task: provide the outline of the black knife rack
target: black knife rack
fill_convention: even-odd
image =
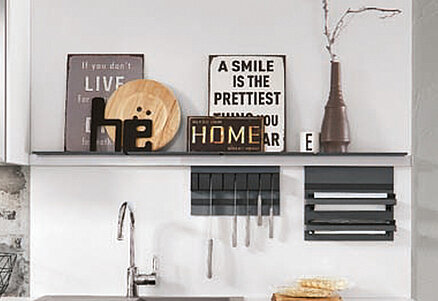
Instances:
[[[394,218],[394,207],[396,203],[396,196],[394,192],[394,175],[393,167],[305,167],[305,228],[304,235],[306,241],[393,241],[396,228],[396,222]],[[348,206],[347,210],[314,210],[318,205],[334,205],[338,208]],[[378,205],[380,210],[355,210],[349,209],[357,205]],[[315,194],[325,193],[329,197],[315,197]],[[353,193],[354,197],[349,197],[344,193]],[[342,197],[330,197],[337,194]],[[381,193],[383,197],[379,197]]]
[[[191,215],[200,216],[205,216],[209,215],[218,216],[233,216],[235,213],[240,216],[249,215],[253,216],[257,215],[257,201],[259,193],[261,193],[262,199],[262,216],[268,216],[272,205],[274,215],[280,215],[280,183],[279,179],[280,169],[278,166],[259,166],[255,167],[249,166],[212,167],[208,166],[193,166],[191,169]],[[236,187],[236,207],[234,199],[234,187]],[[211,184],[211,194],[210,191],[210,182]]]

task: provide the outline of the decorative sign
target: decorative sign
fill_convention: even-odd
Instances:
[[[320,134],[317,132],[301,132],[300,135],[300,152],[318,153],[320,148],[320,140]]]
[[[269,152],[280,152],[285,150],[285,55],[219,55],[217,56],[210,56],[209,75],[209,115],[219,117],[228,117],[263,116],[265,128],[264,138],[265,150]]]
[[[122,131],[123,133],[123,150],[125,153],[134,152],[143,152],[152,150],[152,144],[150,141],[146,141],[142,146],[138,146],[138,140],[152,137],[152,119],[130,119],[123,121],[119,119],[106,119],[104,115],[105,113],[105,102],[103,98],[93,98],[92,103],[90,145],[90,151],[95,152],[97,149],[97,134],[99,133],[99,129],[104,126],[112,128],[115,136],[113,140],[114,142],[114,147],[116,152],[120,152],[122,149]]]
[[[104,98],[105,102],[117,88],[129,81],[143,78],[144,60],[144,55],[140,54],[69,54],[67,65],[67,88],[66,111],[65,136],[65,151],[88,151],[90,147],[91,119],[92,99],[96,97]],[[109,137],[103,126],[97,134],[96,142],[98,151],[114,151],[114,146],[113,142]]]
[[[262,138],[264,133],[263,117],[207,117],[203,116],[201,117],[188,117],[188,150],[196,152],[264,152],[264,143]]]

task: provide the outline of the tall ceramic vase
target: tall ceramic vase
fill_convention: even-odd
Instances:
[[[343,98],[341,86],[340,67],[340,63],[336,61],[331,61],[331,85],[329,98],[326,104],[325,109],[321,132],[321,151],[327,153],[343,153],[348,151],[348,146],[350,142],[350,135],[349,124],[347,116],[346,106]]]

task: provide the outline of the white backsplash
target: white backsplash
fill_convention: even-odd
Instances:
[[[33,167],[31,185],[31,265],[31,296],[54,294],[76,294],[121,295],[126,293],[126,269],[128,265],[128,241],[116,241],[118,206],[125,200],[134,202],[137,220],[136,238],[137,242],[137,265],[143,270],[149,270],[153,253],[158,255],[160,262],[159,269],[160,285],[154,288],[141,288],[141,294],[168,295],[222,295],[269,296],[276,286],[289,283],[298,277],[306,275],[346,276],[354,285],[345,295],[362,296],[410,297],[411,265],[411,229],[410,168],[397,168],[395,172],[395,190],[398,200],[395,210],[397,229],[394,242],[318,242],[304,241],[303,222],[304,195],[303,170],[299,168],[284,168],[281,175],[281,216],[275,218],[275,239],[268,240],[267,220],[262,229],[256,227],[255,217],[253,221],[251,248],[244,248],[244,218],[239,220],[239,245],[237,249],[231,249],[231,218],[223,217],[215,219],[214,226],[215,245],[214,252],[214,279],[209,281],[206,277],[207,223],[206,217],[190,217],[189,168],[65,168]]]

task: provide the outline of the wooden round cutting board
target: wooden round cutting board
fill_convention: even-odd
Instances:
[[[107,103],[105,111],[105,119],[118,119],[122,120],[131,119],[152,119],[152,138],[137,139],[137,146],[143,146],[146,141],[152,142],[152,150],[159,150],[168,144],[174,137],[179,129],[181,118],[181,112],[179,104],[172,91],[157,81],[145,79],[141,79],[128,82],[120,87],[112,94]],[[114,127],[105,127],[110,138],[114,141],[115,137],[115,131]]]

